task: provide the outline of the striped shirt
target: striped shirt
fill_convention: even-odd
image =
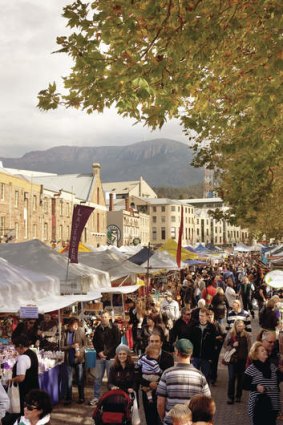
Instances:
[[[145,375],[161,375],[162,371],[157,360],[149,357],[147,355],[143,355],[138,361],[137,363],[139,367],[141,367],[142,374]]]
[[[172,408],[178,403],[183,404],[195,395],[200,394],[210,396],[211,394],[208,384],[204,375],[190,364],[181,363],[177,363],[176,366],[170,368],[164,371],[158,385],[157,392],[157,396],[166,398],[165,413],[164,424],[172,424],[171,418],[167,415],[171,408]]]
[[[274,364],[270,364],[271,374],[271,378],[265,378],[262,372],[254,365],[256,364],[251,364],[246,370],[244,376],[244,384],[243,388],[250,391],[249,399],[248,404],[248,415],[252,417],[254,412],[256,398],[259,393],[257,392],[256,387],[259,384],[264,386],[266,390],[266,394],[271,398],[272,406],[274,411],[280,411],[280,402],[278,381],[277,370],[276,366]]]
[[[249,313],[245,310],[242,309],[240,312],[236,312],[233,310],[229,311],[228,315],[227,316],[227,324],[226,329],[227,331],[231,330],[233,325],[236,320],[241,320],[243,321],[245,325],[245,329],[247,332],[251,332],[252,331],[251,326],[251,321]]]

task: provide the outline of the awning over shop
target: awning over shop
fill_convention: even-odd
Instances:
[[[95,292],[102,287],[111,287],[109,273],[95,269],[82,264],[70,263],[67,276],[67,258],[48,247],[39,240],[33,240],[27,242],[11,244],[0,244],[0,257],[4,258],[12,264],[23,267],[36,273],[45,273],[43,274],[54,276],[60,280],[61,292],[68,293],[80,293]]]

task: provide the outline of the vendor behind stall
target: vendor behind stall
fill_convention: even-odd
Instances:
[[[36,342],[39,340],[38,335],[38,321],[35,319],[24,319],[24,321],[20,322],[15,329],[12,334],[12,342],[14,343],[15,338],[20,336],[21,335],[25,335],[28,339],[29,343],[29,347],[31,345],[36,345]]]

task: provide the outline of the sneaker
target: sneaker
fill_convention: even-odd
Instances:
[[[90,400],[88,404],[91,406],[95,406],[98,402],[98,398],[95,398],[91,400],[91,402]]]
[[[230,405],[234,404],[234,400],[229,399],[227,402],[228,405]]]

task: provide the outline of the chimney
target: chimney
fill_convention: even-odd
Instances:
[[[128,211],[129,211],[129,199],[128,195],[125,199],[125,210]]]
[[[109,211],[113,211],[113,193],[110,193],[109,196]]]
[[[101,167],[99,163],[93,163],[92,166],[92,172],[93,176],[98,178],[99,180],[100,178],[100,171]]]

